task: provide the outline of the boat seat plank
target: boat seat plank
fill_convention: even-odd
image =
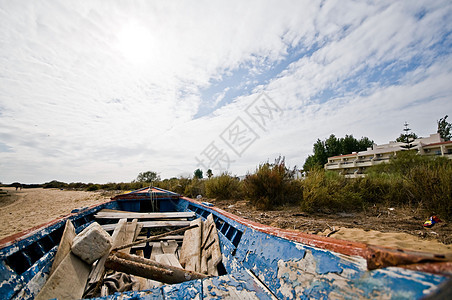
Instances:
[[[120,219],[124,218],[131,219],[169,219],[190,218],[194,218],[196,213],[192,212],[175,212],[153,213],[140,213],[136,212],[116,211],[104,210],[98,212],[95,216],[96,219]]]
[[[185,227],[190,225],[190,221],[146,221],[142,222],[138,222],[138,224],[142,224],[144,229],[145,228],[149,228],[170,227]],[[102,228],[107,231],[111,231],[115,229],[117,225],[118,224],[105,224],[107,225],[102,225]]]

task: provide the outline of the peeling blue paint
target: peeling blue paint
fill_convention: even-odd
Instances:
[[[201,280],[191,280],[193,281],[184,282],[179,284],[167,285],[163,287],[163,294],[165,299],[202,299],[202,284]]]
[[[319,251],[313,251],[313,253],[312,253],[315,258],[317,263],[316,266],[316,272],[319,274],[336,273],[340,274],[343,270],[341,266],[340,265],[340,261],[339,257],[336,256],[329,252]]]

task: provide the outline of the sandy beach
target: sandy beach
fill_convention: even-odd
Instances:
[[[224,201],[215,203],[217,206],[243,217],[262,223],[278,227],[299,230],[310,233],[315,233],[321,235],[328,235],[333,227],[336,232],[330,236],[339,239],[361,242],[376,245],[435,253],[452,254],[452,245],[447,245],[440,242],[437,235],[430,233],[435,231],[421,228],[423,222],[419,221],[419,229],[411,234],[399,230],[404,226],[403,222],[407,223],[408,219],[399,221],[399,226],[394,226],[379,218],[368,225],[380,230],[372,230],[362,226],[347,226],[347,216],[337,216],[327,219],[316,216],[312,217],[301,217],[293,212],[281,211],[270,211],[266,212],[256,211],[251,208],[243,201],[233,204]],[[75,208],[80,208],[102,203],[111,199],[100,192],[92,192],[49,189],[22,189],[15,192],[15,188],[1,188],[8,192],[9,196],[0,196],[0,239],[22,231],[48,222],[68,214]],[[434,229],[449,230],[449,226],[446,222]],[[377,226],[377,222],[384,223],[387,227]],[[349,224],[360,224],[354,221]]]
[[[109,197],[104,196],[99,192],[70,191],[55,189],[44,189],[40,188],[24,189],[16,191],[15,188],[1,188],[11,196],[2,196],[0,199],[0,239],[22,231],[48,222],[71,213],[72,209],[80,208],[102,203],[109,200]]]

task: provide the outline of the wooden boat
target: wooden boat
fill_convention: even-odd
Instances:
[[[250,221],[224,211],[211,204],[183,197],[175,193],[157,188],[146,188],[114,197],[109,201],[100,205],[76,210],[69,215],[4,239],[0,241],[0,299],[30,299],[37,295],[46,281],[67,221],[71,221],[77,233],[95,221],[111,232],[120,218],[137,219],[142,226],[141,233],[147,233],[157,227],[179,228],[187,225],[195,218],[205,219],[212,214],[220,244],[222,260],[218,267],[218,275],[174,284],[166,284],[152,289],[117,293],[107,299],[203,299],[217,298],[258,299],[329,298],[352,299],[417,299],[427,297],[439,297],[450,292],[452,269],[451,257],[374,246],[280,229]],[[178,220],[168,220],[164,214],[183,213],[176,216]],[[149,243],[142,245],[143,254],[149,256]],[[161,213],[152,218],[149,213]],[[164,222],[154,218],[165,218]]]

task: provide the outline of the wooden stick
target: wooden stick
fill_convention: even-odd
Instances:
[[[190,226],[189,226],[172,231],[158,235],[150,237],[146,239],[137,241],[132,243],[120,246],[113,249],[112,251],[115,251],[127,248],[144,243],[160,239],[161,238],[166,236],[180,233],[193,228],[198,227],[198,225],[192,225]]]
[[[153,260],[147,259],[139,256],[127,254],[119,252],[114,252],[109,257],[106,262],[105,266],[113,270],[114,270],[155,280],[165,283],[178,283],[196,279],[206,278],[207,275],[191,271],[185,270],[184,269],[159,263]]]

